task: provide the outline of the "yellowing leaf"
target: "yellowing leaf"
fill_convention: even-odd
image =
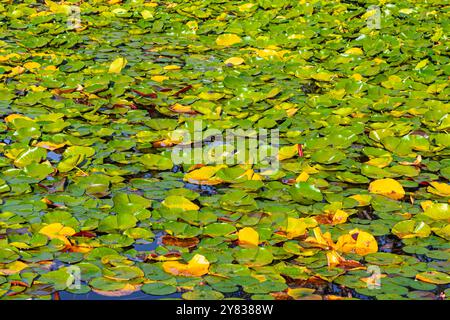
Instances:
[[[423,60],[418,63],[417,64],[415,68],[415,70],[419,70],[423,68],[427,65],[429,61],[428,59],[425,59]]]
[[[150,19],[154,17],[152,13],[151,12],[147,10],[143,10],[141,13],[141,14],[144,19],[145,20]]]
[[[163,69],[166,70],[177,70],[181,69],[181,67],[177,65],[166,65],[168,66],[164,66]]]
[[[355,253],[361,255],[366,255],[370,253],[374,253],[378,251],[378,246],[375,238],[370,234],[366,232],[355,229],[346,234],[339,237],[335,247],[337,250],[346,253]]]
[[[23,242],[10,242],[9,245],[13,246],[20,249],[30,249],[31,247],[27,244]]]
[[[320,167],[316,165],[317,166],[312,166],[312,167],[308,165],[304,166],[303,165],[303,170],[309,174],[314,174],[320,172],[317,168],[321,168]]]
[[[93,248],[86,245],[82,244],[83,245],[75,246],[72,245],[68,247],[68,251],[72,252],[76,252],[85,253],[90,252]]]
[[[289,35],[288,39],[305,39],[306,37],[305,35],[301,34],[292,34],[290,35]]]
[[[415,166],[417,166],[421,163],[422,159],[421,155],[418,155],[416,159],[412,162],[402,161],[399,162],[400,165]]]
[[[403,8],[399,10],[399,14],[400,13],[408,15],[416,11],[413,9],[407,8]]]
[[[4,266],[7,268],[3,269],[0,269],[0,275],[11,275],[19,273],[19,272],[28,267],[28,265],[27,264],[20,261],[14,261]]]
[[[108,73],[120,73],[127,63],[127,61],[125,58],[121,57],[116,59],[111,63]]]
[[[198,96],[200,99],[213,101],[221,99],[224,95],[223,93],[213,92],[207,92],[203,91],[205,92],[201,92]]]
[[[218,165],[216,166],[205,166],[195,170],[189,172],[185,174],[183,180],[193,184],[206,185],[214,185],[219,184],[223,182],[223,180],[217,177],[213,177],[218,171],[227,166],[223,165]]]
[[[389,165],[392,161],[392,157],[388,156],[387,157],[383,157],[373,158],[366,162],[365,163],[365,164],[377,167],[379,168],[383,168]]]
[[[20,55],[19,55],[15,53],[11,53],[4,56],[0,56],[0,62],[4,62],[7,61],[12,58],[20,58]]]
[[[197,21],[193,20],[192,20],[188,22],[187,21],[186,25],[189,29],[195,33],[198,29],[198,25]]]
[[[287,293],[289,296],[296,300],[304,297],[312,295],[315,291],[317,289],[299,287],[301,288],[288,288]]]
[[[431,232],[431,228],[425,223],[423,221],[405,220],[406,221],[401,221],[395,224],[392,229],[392,233],[401,239],[405,239],[417,237],[423,238],[429,236]]]
[[[194,111],[190,105],[182,105],[178,103],[177,103],[173,105],[172,105],[169,109],[174,112],[179,113],[193,114],[197,113],[195,110]]]
[[[30,87],[31,91],[36,92],[42,92],[48,89],[46,87],[38,86],[32,86]]]
[[[385,178],[387,179],[382,179],[376,180],[370,183],[369,188],[369,192],[377,194],[383,195],[392,199],[397,200],[401,199],[405,196],[405,192],[401,184],[395,180],[390,178]]]
[[[246,227],[240,230],[239,230],[238,234],[239,244],[245,246],[258,246],[259,242],[259,235],[257,231],[250,227]]]
[[[355,48],[351,48],[345,51],[345,54],[350,55],[363,55],[363,50],[357,47],[353,47]]]
[[[427,93],[434,94],[442,92],[448,85],[448,83],[432,83],[427,89]],[[443,124],[445,124],[445,121],[443,121]],[[446,119],[445,117],[444,120]],[[438,129],[440,128],[439,126]]]
[[[234,34],[221,34],[223,35],[219,35],[216,40],[216,44],[222,46],[231,46],[238,43],[242,42],[242,40],[238,35]]]
[[[366,20],[370,17],[375,15],[376,13],[377,15],[377,10],[375,9],[371,9],[373,10],[367,10],[362,16],[361,14],[361,18],[362,20]]]
[[[364,79],[361,74],[357,73],[353,74],[351,77],[354,79],[358,81],[362,81]]]
[[[169,261],[163,262],[162,266],[164,271],[171,274],[181,276],[194,277],[198,277],[204,275],[208,273],[210,263],[203,255],[197,254],[186,264],[183,264],[177,261]]]
[[[369,205],[372,198],[370,195],[360,194],[362,195],[353,195],[348,198],[351,198],[355,200],[358,201],[358,206],[365,206]]]
[[[172,209],[181,209],[185,211],[194,210],[198,210],[199,206],[182,196],[169,196],[161,203],[166,207]]]
[[[430,200],[425,200],[427,201],[422,201],[420,204],[422,208],[425,211],[426,210],[433,205],[433,202]]]
[[[256,180],[261,181],[263,179],[261,175],[256,173],[255,173],[253,169],[249,169],[243,174],[246,175],[248,180]]]
[[[287,237],[287,238],[291,239],[305,234],[306,230],[306,224],[302,221],[300,219],[292,218],[289,217],[287,221],[288,224],[286,229]]]
[[[447,224],[445,227],[441,228],[438,229],[438,228],[433,229],[433,232],[437,235],[449,241],[450,241],[450,224]]]
[[[46,5],[50,8],[50,11],[54,13],[59,13],[68,14],[72,11],[71,10],[69,5],[59,4],[49,0],[45,0]]]
[[[335,211],[332,218],[332,223],[333,225],[345,223],[347,221],[348,215],[345,211],[339,209]]]
[[[64,226],[60,223],[55,223],[45,226],[40,229],[39,233],[46,235],[48,238],[53,239],[55,238],[60,240],[64,242],[66,245],[70,245],[70,243],[66,236],[70,236],[74,234],[75,234],[75,230],[73,228]]]
[[[288,50],[279,50],[279,48],[275,46],[268,46],[270,47],[263,49],[252,48],[248,49],[251,50],[255,52],[260,57],[266,59],[264,60],[268,60],[273,57],[276,57],[283,60],[285,54],[287,54],[291,52]]]
[[[303,171],[296,179],[295,181],[298,182],[306,182],[309,178],[309,174],[307,172]]]
[[[430,185],[432,186],[428,186],[427,189],[428,192],[439,195],[439,196],[446,197],[450,196],[450,185],[446,184],[448,183],[431,182]]]
[[[40,67],[41,65],[39,63],[35,62],[28,62],[23,65],[23,67],[24,67],[29,70],[35,69]]]
[[[301,219],[296,218],[288,217],[287,221],[287,225],[285,229],[287,238],[290,239],[301,236],[305,234],[307,228],[311,228],[317,226],[317,222],[314,219],[310,218],[299,218]]]
[[[416,275],[416,279],[424,282],[441,285],[450,283],[450,276],[449,274],[437,271],[430,271],[426,272],[423,272]]]
[[[232,57],[228,59],[224,62],[224,63],[228,65],[228,64],[235,65],[233,66],[239,65],[243,63],[244,63],[244,59],[239,57]]]
[[[279,161],[291,158],[298,154],[298,145],[296,144],[292,146],[286,146],[282,147],[279,149],[277,157]]]
[[[21,74],[25,72],[27,70],[24,67],[20,66],[15,66],[17,67],[12,68],[9,74],[9,76],[13,76]]]
[[[298,110],[298,108],[289,108],[291,109],[287,109],[286,112],[289,118],[290,117],[291,117],[295,115],[295,114]]]
[[[65,146],[66,144],[67,143],[56,144],[51,142],[45,141],[40,141],[42,142],[38,142],[35,146],[43,148],[49,150],[53,151],[54,150],[59,149]]]
[[[242,5],[241,5],[238,7],[239,11],[243,12],[248,11],[254,6],[256,5],[253,3],[247,3]]]
[[[151,79],[152,80],[158,82],[163,82],[165,80],[169,79],[169,77],[161,75],[154,75],[156,76],[152,76]]]
[[[116,8],[111,11],[111,12],[117,15],[119,15],[126,14],[128,11],[126,9],[122,8]]]
[[[447,203],[433,203],[430,205],[426,205],[426,209],[424,209],[424,214],[429,217],[435,220],[446,220],[450,219],[450,213],[449,204]]]
[[[330,268],[332,268],[339,265],[343,261],[345,261],[345,259],[337,252],[333,250],[331,250],[327,252],[326,251],[327,263]]]
[[[324,81],[327,82],[331,81],[334,75],[330,73],[324,72],[318,72],[320,73],[313,74],[311,77],[316,80],[320,81]]]
[[[328,224],[335,225],[344,223],[347,221],[348,215],[345,211],[344,211],[340,209],[333,211],[325,210],[325,213],[321,215],[315,216],[314,219],[320,224]]]
[[[313,229],[314,237],[309,237],[304,241],[315,244],[320,247],[326,249],[333,249],[335,245],[331,238],[331,233],[327,232],[323,234],[320,228],[321,227],[317,227]]]
[[[20,114],[10,114],[10,115],[4,118],[5,122],[11,122],[15,119],[20,118],[25,119],[31,121],[32,121],[34,120],[30,118]]]

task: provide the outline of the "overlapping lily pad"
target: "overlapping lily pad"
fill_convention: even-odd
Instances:
[[[113,298],[128,297],[138,292],[151,298],[214,299],[448,299],[450,280],[449,94],[450,59],[447,47],[450,30],[448,6],[435,1],[232,1],[49,1],[0,2],[0,280],[0,299],[54,299],[93,293]],[[221,142],[214,138],[232,130],[279,129],[278,172],[269,172],[263,164],[215,162],[231,155],[209,152]],[[206,161],[176,163],[171,155],[175,147],[200,145]],[[379,8],[380,25],[374,27],[375,8]],[[192,133],[191,137],[180,137],[178,129]],[[240,153],[256,156],[247,148]],[[200,131],[207,137],[195,138]]]

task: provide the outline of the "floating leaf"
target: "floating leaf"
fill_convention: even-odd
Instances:
[[[278,154],[277,156],[280,161],[282,160],[289,159],[293,157],[298,154],[298,149],[297,145],[292,145],[294,146],[286,146],[279,149]]]
[[[446,203],[431,203],[425,207],[424,212],[425,215],[435,220],[446,220],[450,219],[450,214],[449,205]]]
[[[176,275],[191,277],[198,277],[204,275],[208,273],[209,266],[210,264],[208,260],[203,256],[197,253],[187,264],[183,264],[177,261],[170,261],[164,262],[162,266],[165,272],[170,273]]]
[[[298,219],[289,217],[287,219],[287,225],[285,229],[287,238],[290,239],[304,235],[306,233],[306,229],[309,228],[315,227],[317,224],[315,220],[313,219],[302,218]]]
[[[228,65],[229,64],[236,66],[236,65],[240,65],[244,63],[244,59],[240,57],[231,57],[231,58],[226,59],[224,63]]]
[[[189,172],[185,175],[183,179],[188,182],[201,185],[214,185],[219,184],[224,181],[218,177],[213,176],[221,169],[226,166],[220,165],[217,166],[205,166],[195,170]]]
[[[109,67],[109,73],[120,73],[123,68],[125,67],[128,61],[124,58],[123,57],[119,57],[112,62]]]
[[[250,227],[247,227],[240,229],[238,233],[239,244],[243,246],[258,246],[259,242],[259,235],[257,231]]]
[[[400,238],[403,239],[418,237],[428,237],[431,232],[431,228],[425,223],[421,221],[419,222],[412,220],[406,220],[408,221],[403,221],[396,223],[392,229],[392,233],[393,233]]]
[[[70,241],[66,237],[75,234],[75,230],[73,228],[64,226],[60,223],[52,223],[40,229],[39,232],[40,233],[47,236],[48,238],[53,239],[55,238],[62,241],[67,245],[70,245]]]
[[[397,200],[401,199],[405,196],[405,192],[401,184],[395,180],[390,178],[385,178],[387,179],[382,179],[376,180],[370,183],[369,188],[369,192],[386,196],[392,199]]]
[[[198,210],[199,206],[182,196],[168,196],[161,204],[170,209],[180,209],[184,211],[193,210]]]
[[[23,151],[15,158],[14,163],[17,167],[24,167],[31,164],[36,162],[38,163],[44,159],[47,155],[47,152],[42,148],[37,147],[33,147],[27,149]]]
[[[216,44],[220,46],[231,46],[238,43],[242,42],[242,39],[238,36],[235,34],[221,34],[223,35],[219,35],[216,40]]]
[[[449,197],[450,195],[450,185],[445,183],[433,182],[431,182],[429,188],[428,186],[427,191],[440,196],[445,197]]]
[[[347,234],[339,237],[336,245],[337,250],[345,253],[352,252],[361,255],[365,255],[379,251],[378,250],[378,246],[376,241],[374,237],[370,234],[366,232],[355,229]]]
[[[416,279],[424,282],[436,284],[446,284],[450,283],[450,275],[442,272],[436,271],[430,271],[426,272],[420,273],[416,275]]]

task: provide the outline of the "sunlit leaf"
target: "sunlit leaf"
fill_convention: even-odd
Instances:
[[[177,275],[190,277],[190,276],[194,277],[198,277],[204,275],[208,273],[210,263],[205,257],[197,253],[186,265],[177,261],[168,261],[163,263],[163,268],[165,272]]]
[[[369,188],[369,192],[386,196],[392,199],[397,200],[401,199],[405,196],[405,192],[401,184],[395,180],[390,178],[385,178],[387,179],[382,179],[376,180],[370,183]]]

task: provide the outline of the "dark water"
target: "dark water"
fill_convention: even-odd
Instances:
[[[181,293],[176,293],[168,295],[162,296],[155,296],[146,294],[140,291],[125,296],[119,297],[104,296],[94,292],[90,292],[85,294],[75,294],[64,291],[60,291],[59,294],[60,300],[147,300],[170,299],[174,299],[181,298]]]

